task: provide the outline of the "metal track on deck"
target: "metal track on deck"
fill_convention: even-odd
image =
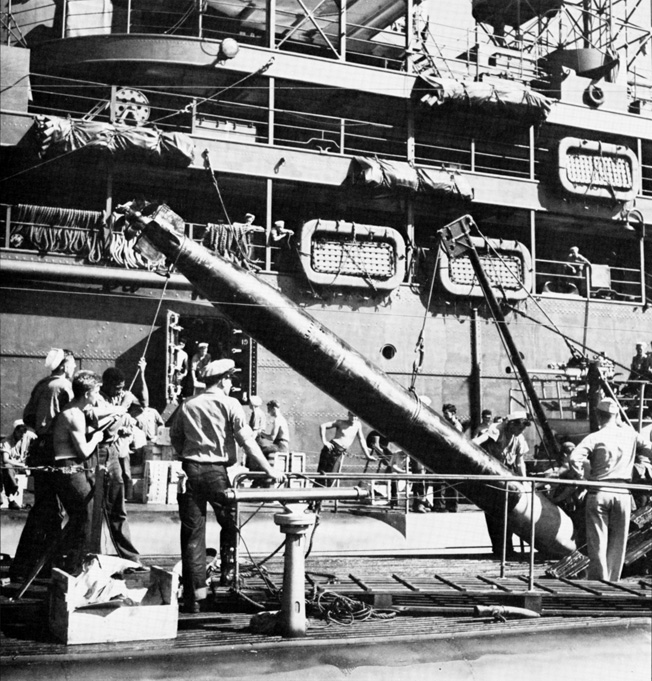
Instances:
[[[514,605],[526,607],[539,600],[541,614],[547,616],[652,616],[652,582],[644,579],[618,583],[605,581],[573,580],[540,576],[534,580],[534,590],[530,592],[526,565],[513,563],[510,569],[513,573],[502,578],[494,575],[497,564],[493,561],[480,561],[479,569],[485,562],[490,569],[480,569],[475,573],[467,574],[439,571],[431,561],[421,561],[417,571],[413,570],[415,561],[408,561],[403,570],[402,560],[377,564],[371,572],[368,560],[359,560],[357,565],[350,565],[351,571],[339,577],[335,568],[330,581],[324,578],[329,573],[328,565],[322,565],[320,575],[315,578],[307,571],[306,589],[327,590],[380,607],[426,608],[440,609],[441,613],[470,610],[479,605]],[[241,592],[255,601],[263,597],[265,584],[262,578],[251,573]],[[282,579],[271,573],[267,578],[280,585]],[[437,569],[424,569],[424,563],[431,565]]]
[[[535,594],[541,598],[541,618],[502,621],[492,617],[479,617],[474,614],[475,606],[515,605],[529,594],[526,563],[509,563],[504,578],[499,578],[499,564],[493,560],[412,558],[408,559],[383,558],[311,559],[307,560],[306,587],[308,595],[327,590],[383,609],[388,606],[404,610],[392,619],[369,619],[346,626],[311,618],[305,642],[372,645],[382,640],[402,641],[494,633],[529,633],[577,629],[579,617],[583,626],[599,626],[652,616],[652,581],[647,577],[619,583],[558,579],[543,576],[544,565],[535,566]],[[0,639],[0,667],[18,662],[48,664],[48,660],[76,660],[96,656],[98,660],[119,659],[131,654],[176,655],[195,650],[231,651],[246,648],[264,649],[297,645],[278,636],[253,633],[249,626],[251,616],[257,609],[230,589],[215,587],[210,612],[193,615],[179,614],[179,635],[173,640],[67,646],[54,640],[47,630],[47,580],[38,580],[22,601],[10,602],[11,592],[4,588],[0,604],[2,619]],[[243,595],[272,609],[278,607],[275,593],[271,593],[257,571],[244,569]],[[283,563],[277,556],[264,565],[266,577],[279,588],[282,583]],[[145,562],[166,567],[165,559],[152,559]]]

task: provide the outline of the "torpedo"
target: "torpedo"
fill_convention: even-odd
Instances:
[[[441,416],[420,401],[418,397],[393,379],[279,291],[258,278],[254,273],[213,254],[181,233],[174,223],[164,219],[145,218],[132,212],[144,248],[152,246],[161,253],[195,286],[198,291],[236,325],[313,384],[406,451],[434,474],[513,476],[510,471],[447,424]],[[529,485],[518,481],[485,481],[460,481],[459,491],[486,512],[502,517],[507,492],[510,530],[529,542],[532,519],[535,531],[535,547],[550,557],[564,556],[575,550],[572,520],[538,491],[532,494]]]

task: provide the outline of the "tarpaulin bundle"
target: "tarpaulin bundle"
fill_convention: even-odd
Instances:
[[[355,157],[351,168],[350,177],[353,184],[398,191],[403,190],[416,193],[457,196],[470,201],[473,197],[473,190],[469,181],[459,170],[442,167],[441,169],[416,167],[406,162],[389,161],[384,159],[364,157]]]
[[[36,116],[37,138],[42,156],[54,156],[73,151],[86,147],[104,150],[117,155],[132,155],[136,157],[159,161],[165,164],[186,167],[192,162],[194,155],[194,143],[189,136],[176,132],[164,132],[152,127],[132,126],[49,116]]]
[[[454,79],[437,77],[426,73],[421,73],[415,84],[413,94],[423,105],[431,107],[455,107],[469,110],[474,109],[491,116],[506,117],[522,122],[525,126],[542,124],[550,114],[551,100],[543,95],[528,89],[512,81],[490,82],[459,81]]]

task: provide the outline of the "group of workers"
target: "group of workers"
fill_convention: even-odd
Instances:
[[[632,496],[626,487],[614,487],[614,483],[631,483],[635,465],[644,465],[648,473],[652,472],[652,427],[648,426],[640,433],[620,420],[620,408],[613,398],[605,398],[598,403],[596,411],[600,428],[577,443],[565,442],[562,446],[563,460],[560,467],[554,471],[553,476],[603,483],[583,489],[563,488],[577,499],[584,496],[581,507],[573,509],[581,531],[575,534],[579,546],[585,542],[589,561],[588,578],[618,581],[623,570],[632,502]],[[526,411],[513,411],[503,418],[494,418],[491,409],[482,411],[482,422],[469,433],[472,442],[483,449],[516,476],[527,476],[525,458],[530,450],[524,432],[532,421]],[[426,473],[425,467],[401,450],[394,447],[375,429],[367,435],[365,455],[376,454],[388,473]],[[456,512],[459,496],[453,484],[436,483],[432,485],[432,504],[427,498],[425,481],[415,481],[412,485],[413,510],[417,512]],[[485,513],[493,555],[511,559],[516,555],[512,543],[512,528],[502,512]],[[442,409],[444,420],[455,430],[462,434],[466,429],[457,416],[455,405],[448,403]],[[422,395],[420,400],[429,407],[430,399]],[[391,495],[395,500],[397,486],[394,482]],[[577,518],[578,509],[585,517]]]
[[[129,478],[129,442],[134,430],[147,429],[148,399],[144,359],[139,364],[142,400],[125,387],[125,376],[115,367],[108,368],[101,377],[90,371],[76,371],[74,353],[54,348],[45,359],[50,375],[38,382],[12,435],[14,448],[28,431],[35,440],[24,444],[29,450],[27,461],[34,476],[34,498],[10,572],[11,578],[24,579],[48,550],[56,566],[78,575],[92,543],[91,524],[99,470],[105,478],[100,499],[118,555],[138,562],[139,555],[131,540],[125,506]],[[198,613],[206,597],[206,510],[210,504],[220,525],[221,583],[232,583],[238,534],[233,507],[225,503],[222,494],[230,485],[227,468],[237,461],[238,446],[245,453],[249,468],[264,473],[268,484],[284,482],[286,474],[274,467],[273,453],[289,452],[289,428],[276,399],[267,403],[268,418],[266,426],[260,396],[250,397],[251,412],[247,416],[241,403],[230,394],[236,369],[232,359],[209,360],[202,366],[201,379],[205,387],[182,402],[171,421],[170,440],[182,464],[178,498],[181,534],[183,609]],[[617,402],[607,397],[597,405],[601,428],[568,450],[564,467],[575,478],[605,483],[588,489],[586,505],[586,531],[591,579],[619,580],[625,553],[631,498],[626,489],[612,487],[607,483],[630,482],[636,453],[652,456],[650,436],[619,422]],[[365,438],[359,418],[350,410],[345,417],[320,424],[321,449],[317,473],[324,475],[340,471],[345,456],[357,440],[368,462],[378,460],[393,472],[426,472],[404,452],[391,447],[383,435],[374,430]],[[531,421],[526,411],[514,411],[503,419],[494,419],[491,410],[483,410],[481,423],[470,433],[471,440],[515,474],[524,476],[528,445],[523,433]],[[432,510],[457,512],[458,496],[454,485],[434,484]],[[511,546],[503,546],[503,518],[487,513],[487,524],[494,554],[513,554]],[[465,429],[454,404],[443,405],[444,419],[452,429],[462,434]],[[412,483],[416,511],[424,513],[428,506],[425,482]],[[63,533],[60,506],[70,518]],[[318,478],[315,483],[330,487],[334,478]],[[430,401],[424,395],[419,400],[428,407]]]
[[[115,548],[121,557],[139,563],[139,552],[132,543],[125,504],[131,489],[130,455],[138,432],[142,446],[153,437],[162,420],[159,414],[148,406],[149,397],[145,377],[146,361],[140,360],[138,370],[141,386],[141,399],[125,387],[125,376],[117,367],[108,367],[101,376],[91,371],[76,371],[76,361],[73,351],[55,348],[48,353],[45,364],[50,374],[37,382],[23,411],[21,443],[31,433],[22,461],[14,466],[30,467],[34,483],[34,498],[10,570],[11,579],[24,580],[33,575],[35,569],[48,569],[52,564],[74,574],[80,571],[85,556],[98,541],[91,536],[94,504],[99,503]],[[63,529],[64,510],[69,520]],[[98,469],[102,474],[96,479]]]

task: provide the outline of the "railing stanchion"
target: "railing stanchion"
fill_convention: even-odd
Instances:
[[[509,483],[505,481],[505,488],[503,512],[503,524],[502,529],[503,537],[501,555],[500,577],[503,578],[505,575],[506,551],[508,528],[507,530],[508,508]]]
[[[530,520],[530,546],[529,567],[528,588],[529,592],[534,590],[534,560],[535,528],[535,500],[536,484],[533,480],[531,483],[531,497]]]

